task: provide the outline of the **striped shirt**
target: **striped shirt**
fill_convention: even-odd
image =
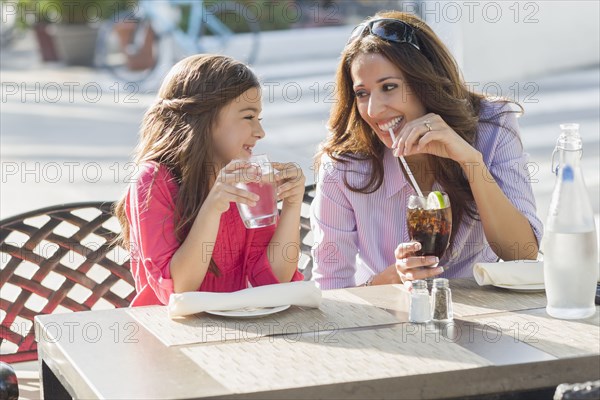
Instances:
[[[344,185],[344,175],[352,187],[363,186],[365,177],[370,175],[370,167],[367,161],[351,160],[345,164],[336,162],[326,155],[322,156],[315,198],[311,206],[311,224],[315,242],[312,253],[314,265],[313,278],[321,289],[352,287],[363,284],[372,276],[380,273],[395,262],[394,252],[398,244],[410,241],[406,225],[406,207],[408,196],[416,193],[403,174],[400,164],[390,149],[386,148],[383,161],[384,167],[384,180],[379,189],[371,194],[354,193]],[[528,155],[524,153],[518,134],[518,125],[514,112],[495,117],[501,127],[488,123],[479,123],[475,147],[482,153],[484,162],[496,182],[515,207],[528,219],[539,245],[544,227],[536,215],[536,208],[527,167]],[[441,276],[449,278],[472,277],[472,266],[477,262],[493,262],[499,260],[486,240],[481,222],[465,216],[455,235],[453,249],[445,253],[439,265],[449,267]],[[480,114],[480,119],[491,119],[504,107],[484,100]],[[444,190],[436,181],[432,190]]]

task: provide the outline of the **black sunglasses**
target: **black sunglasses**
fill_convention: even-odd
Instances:
[[[417,38],[414,29],[409,25],[397,19],[376,19],[369,22],[360,24],[354,28],[346,45],[350,44],[363,35],[364,31],[368,29],[370,33],[387,41],[398,43],[408,43],[420,51]]]

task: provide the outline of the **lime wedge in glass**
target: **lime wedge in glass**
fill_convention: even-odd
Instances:
[[[441,192],[439,191],[432,191],[434,192],[430,192],[427,198],[427,209],[441,209],[445,208],[445,203],[444,198]]]

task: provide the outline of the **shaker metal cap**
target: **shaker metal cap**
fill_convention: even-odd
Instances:
[[[424,280],[414,280],[413,282],[412,280],[412,285],[413,289],[427,289],[427,282]]]
[[[445,288],[449,287],[449,283],[448,279],[444,278],[435,278],[433,281],[433,287],[438,288]]]

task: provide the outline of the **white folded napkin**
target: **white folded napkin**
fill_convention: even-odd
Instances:
[[[176,294],[171,294],[168,306],[169,315],[171,318],[199,313],[206,311],[225,311],[245,308],[272,307],[287,305],[293,305],[317,308],[321,304],[322,294],[320,289],[316,287],[315,282],[303,281],[260,286],[229,293],[197,292],[188,292]]]
[[[517,260],[515,261],[510,261],[491,263],[476,263],[473,268],[473,274],[475,279],[480,286],[487,285],[500,285],[511,286],[534,285],[544,284],[543,261],[523,260]]]

